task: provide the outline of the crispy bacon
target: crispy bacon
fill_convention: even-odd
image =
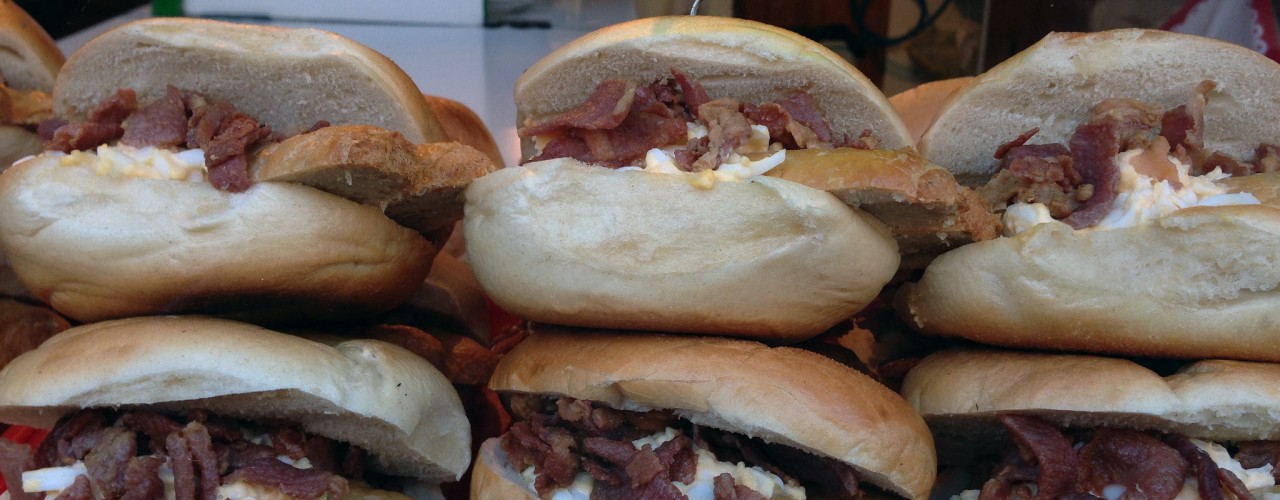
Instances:
[[[1121,485],[1131,492],[1140,492],[1151,500],[1173,499],[1181,489],[1188,470],[1188,464],[1177,451],[1149,434],[1137,431],[1104,428],[1096,431],[1093,438],[1080,451],[1080,476],[1083,490],[1099,496],[1107,485]],[[1213,482],[1217,483],[1215,476]]]
[[[703,104],[711,101],[710,97],[700,83],[690,79],[685,75],[676,69],[672,69],[671,72],[673,77],[677,83],[683,96],[685,108],[688,113],[694,116],[701,117],[699,109]]]
[[[829,143],[831,139],[831,129],[820,113],[816,110],[811,96],[806,92],[797,92],[789,93],[786,97],[774,101],[786,110],[791,119],[802,124],[815,134],[818,141]]]
[[[0,439],[0,474],[6,485],[22,485],[22,471],[34,468],[35,462],[31,449],[25,444],[14,443],[6,439]],[[20,488],[9,487],[11,500],[31,500],[33,496]]]
[[[1029,463],[1033,462],[1038,468],[1038,475],[1036,479],[1038,490],[1045,498],[1055,498],[1073,491],[1076,478],[1077,458],[1069,440],[1053,426],[1037,418],[1008,414],[998,416],[999,422],[1009,430],[1020,451],[1022,459]]]
[[[228,475],[224,480],[228,483],[242,481],[267,487],[281,492],[293,498],[316,498],[329,493],[331,500],[341,500],[349,490],[348,482],[343,478],[325,470],[317,469],[299,469],[273,458],[267,458],[254,461]]]
[[[518,130],[518,136],[525,137],[564,132],[570,129],[607,130],[618,127],[631,111],[633,99],[635,98],[636,85],[632,82],[621,80],[606,80],[599,83],[590,96],[580,105],[545,122],[524,127]]]
[[[1100,123],[1086,123],[1077,128],[1070,141],[1070,148],[1075,169],[1081,174],[1084,182],[1092,186],[1092,194],[1082,207],[1062,220],[1076,229],[1091,227],[1106,217],[1117,194],[1119,175],[1114,159],[1119,152],[1119,141],[1115,127],[1110,121]]]
[[[188,120],[186,106],[178,89],[170,84],[164,97],[143,107],[123,121],[124,132],[121,140],[122,144],[139,148],[149,146],[164,148],[173,148],[184,144],[187,134]]]

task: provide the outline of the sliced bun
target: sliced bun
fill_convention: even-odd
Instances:
[[[520,124],[527,120],[540,121],[578,106],[591,94],[597,82],[609,79],[627,79],[645,84],[669,77],[673,68],[702,84],[711,98],[727,97],[753,103],[769,102],[800,88],[807,91],[836,134],[845,133],[856,138],[864,129],[871,129],[886,148],[899,148],[913,144],[910,134],[878,88],[843,58],[814,41],[787,30],[748,20],[709,16],[672,16],[645,18],[605,27],[566,44],[528,68],[516,82],[515,96]]]
[[[938,114],[942,105],[953,92],[974,80],[974,77],[961,77],[924,83],[889,97],[889,102],[902,119],[914,141],[918,141]]]
[[[97,323],[70,329],[10,363],[0,374],[0,421],[48,429],[62,415],[84,408],[142,406],[170,410],[204,408],[221,414],[254,419],[284,419],[297,422],[307,431],[360,446],[369,452],[375,466],[388,473],[422,478],[434,482],[457,480],[469,463],[469,426],[456,391],[431,365],[404,349],[378,341],[352,340],[328,345],[238,322],[196,317],[149,317]]]
[[[15,165],[0,177],[0,246],[18,277],[34,295],[69,317],[84,322],[138,315],[177,312],[233,313],[262,320],[370,315],[398,305],[423,282],[436,249],[418,234],[387,219],[377,207],[363,205],[304,186],[281,183],[259,183],[240,195],[220,192],[207,183],[97,176],[87,168],[59,166],[59,156],[42,156]]]
[[[706,190],[692,186],[688,176],[612,170],[560,158],[501,170],[477,180],[465,191],[468,256],[479,281],[495,302],[514,315],[541,322],[607,328],[710,333],[798,341],[817,335],[866,306],[892,277],[899,261],[896,245],[882,223],[823,192],[786,181],[767,177],[744,183],[721,182]]]
[[[993,155],[998,146],[1037,126],[1041,130],[1030,143],[1065,143],[1079,123],[1087,119],[1089,109],[1106,98],[1131,98],[1169,108],[1186,103],[1198,82],[1211,79],[1219,85],[1209,96],[1205,112],[1204,140],[1207,150],[1219,150],[1238,158],[1249,158],[1260,142],[1280,143],[1280,94],[1280,65],[1250,49],[1214,39],[1157,30],[1127,29],[1094,33],[1052,33],[1033,46],[993,68],[948,99],[932,125],[919,142],[920,150],[930,159],[952,170],[960,180],[980,182],[998,169]]]
[[[1192,437],[1221,441],[1280,440],[1280,390],[1274,382],[1280,377],[1280,364],[1216,360],[1200,361],[1184,366],[1173,375],[1163,376],[1129,360],[1091,356],[978,350],[957,350],[937,353],[925,358],[908,375],[903,384],[902,395],[922,414],[939,439],[939,447],[971,447],[994,441],[1001,429],[993,416],[1003,412],[1038,416],[1062,426],[1086,428],[1102,426],[1176,432]]]
[[[11,88],[21,90],[36,90],[51,92],[54,87],[55,79],[64,61],[64,56],[48,33],[13,0],[0,0],[0,69],[5,85]]]
[[[753,342],[729,339],[627,334],[619,335],[548,331],[537,331],[503,358],[489,385],[496,391],[558,395],[595,401],[623,410],[671,409],[691,422],[790,446],[851,464],[865,481],[910,498],[926,498],[935,476],[933,444],[923,421],[898,395],[864,375],[817,354],[792,348],[772,348]]]
[[[447,140],[452,141],[474,148],[487,156],[494,164],[501,167],[504,163],[500,150],[482,119],[470,108],[458,101],[438,96],[423,94],[425,101],[441,124]]]
[[[453,142],[444,142],[415,145],[398,132],[366,125],[339,125],[296,136],[267,146],[253,155],[251,170],[255,182],[293,182],[310,186],[357,202],[382,208],[387,215],[400,224],[425,234],[448,227],[462,217],[460,193],[472,180],[497,168],[484,154],[469,146]]]
[[[444,141],[444,133],[409,76],[383,55],[353,41],[321,30],[272,27],[185,18],[151,18],[128,23],[98,36],[74,53],[59,76],[54,92],[54,110],[59,117],[81,118],[120,87],[137,90],[139,102],[148,103],[165,95],[167,85],[201,92],[212,99],[229,101],[239,109],[279,132],[300,132],[323,120],[335,124],[369,124],[399,132],[415,143]]]
[[[1198,207],[1178,211],[1151,224],[1126,229],[1075,231],[1062,224],[1043,224],[1017,236],[974,243],[940,256],[929,266],[920,282],[899,292],[896,307],[910,324],[926,333],[962,337],[979,342],[1006,346],[1183,358],[1222,358],[1280,361],[1280,268],[1275,265],[1280,244],[1280,208],[1267,205]]]

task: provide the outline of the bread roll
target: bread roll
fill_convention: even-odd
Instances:
[[[40,156],[16,165],[0,176],[0,247],[15,272],[32,294],[69,317],[84,322],[146,314],[186,312],[232,313],[259,320],[367,316],[389,309],[404,300],[422,283],[437,249],[415,232],[388,220],[377,207],[360,204],[304,186],[282,183],[260,183],[242,194],[219,192],[208,183],[99,176],[86,167],[60,166],[60,156]]]
[[[936,258],[917,285],[902,288],[896,299],[898,312],[913,326],[926,333],[959,337],[994,345],[1180,358],[1226,358],[1280,362],[1280,269],[1275,266],[1275,249],[1280,247],[1280,208],[1266,205],[1185,208],[1150,224],[1121,229],[1076,231],[1062,224],[1041,224],[1022,234],[971,244]]]
[[[923,422],[896,394],[866,376],[822,356],[793,348],[771,348],[757,343],[738,340],[650,335],[568,333],[548,330],[534,333],[502,359],[489,385],[496,391],[556,395],[594,401],[622,410],[670,409],[693,423],[763,439],[839,460],[854,467],[861,479],[909,498],[926,498],[935,476],[933,446]]]
[[[950,169],[963,182],[982,183],[998,169],[993,155],[998,146],[1037,126],[1041,130],[1029,143],[1065,143],[1079,123],[1087,118],[1089,109],[1106,98],[1133,98],[1168,109],[1185,103],[1192,89],[1204,79],[1218,82],[1217,90],[1209,94],[1205,114],[1204,137],[1206,150],[1218,150],[1238,158],[1248,158],[1260,142],[1280,142],[1280,104],[1280,65],[1253,50],[1226,42],[1190,35],[1154,30],[1128,29],[1093,33],[1053,33],[1022,52],[989,70],[958,92],[952,94],[918,145],[927,158]]]
[[[644,85],[670,76],[673,68],[701,84],[712,99],[727,97],[750,103],[762,103],[786,96],[798,88],[807,91],[837,137],[843,133],[855,138],[864,130],[872,130],[884,148],[895,149],[913,144],[910,134],[879,89],[845,59],[812,40],[783,29],[748,20],[708,16],[671,16],[640,19],[603,28],[562,46],[527,69],[516,82],[515,99],[519,123],[537,122],[571,109],[586,100],[598,82],[609,79],[628,79]],[[532,156],[525,143],[524,158]]]
[[[499,148],[482,119],[471,109],[461,102],[439,96],[422,94],[427,104],[441,124],[447,140],[454,141],[471,147],[485,154],[495,165],[502,166],[504,162]]]
[[[923,83],[914,87],[889,97],[889,102],[902,119],[912,137],[913,141],[918,141],[931,124],[939,112],[942,105],[953,92],[972,81],[975,77],[960,77]]]
[[[899,258],[895,242],[880,221],[847,206],[829,194],[790,182],[764,177],[748,182],[721,182],[706,190],[691,185],[689,176],[612,170],[559,158],[501,170],[475,181],[467,190],[464,226],[468,241],[468,255],[479,282],[497,304],[513,314],[539,322],[608,328],[708,333],[797,341],[812,337],[853,314],[872,301],[897,268]]]
[[[1063,427],[1089,428],[1101,426],[1170,432],[1213,441],[1280,440],[1280,392],[1273,383],[1280,375],[1280,364],[1216,360],[1196,361],[1165,377],[1130,360],[1093,356],[982,350],[952,350],[929,355],[912,370],[903,382],[902,394],[926,419],[938,440],[940,452],[960,455],[995,443],[1003,430],[994,417],[999,413],[1033,415]]]
[[[201,408],[220,414],[249,419],[283,419],[298,423],[306,431],[356,445],[368,451],[373,465],[385,473],[418,478],[435,483],[458,479],[469,463],[469,426],[456,391],[436,369],[406,350],[377,341],[353,340],[327,345],[241,323],[198,317],[149,317],[98,323],[70,329],[10,363],[0,374],[0,422],[47,428],[63,415],[82,408],[143,406],[161,411]]]
[[[96,37],[74,53],[59,76],[53,95],[56,115],[80,119],[119,88],[133,88],[142,104],[164,96],[167,85],[198,91],[210,99],[226,101],[276,131],[294,133],[305,131],[321,120],[336,124],[366,124],[397,131],[415,143],[444,141],[444,132],[409,76],[386,57],[351,40],[324,31],[241,24],[186,18],[149,18],[125,24]]]
[[[48,33],[13,0],[2,0],[0,4],[0,73],[6,86],[20,90],[36,90],[51,92],[54,87],[55,79],[65,59],[62,53]]]

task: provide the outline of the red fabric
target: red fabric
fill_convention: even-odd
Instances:
[[[0,438],[6,439],[14,443],[27,444],[34,448],[37,445],[49,434],[49,430],[38,429],[16,425],[7,427],[2,434],[0,432]],[[7,491],[7,487],[4,483],[3,478],[0,478],[0,493]]]
[[[1179,10],[1160,27],[1162,29],[1223,39],[1248,47],[1265,55],[1270,59],[1280,62],[1280,39],[1277,35],[1276,24],[1276,15],[1269,0],[1187,0]]]

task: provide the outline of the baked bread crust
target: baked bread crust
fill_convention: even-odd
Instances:
[[[236,195],[219,191],[207,183],[96,176],[89,168],[60,166],[58,156],[45,155],[21,162],[0,177],[0,247],[19,279],[33,295],[69,317],[84,322],[148,314],[185,312],[226,313],[260,321],[368,316],[387,310],[405,300],[426,277],[436,248],[417,233],[390,220],[375,206],[363,205],[298,184],[264,182]]]
[[[477,180],[465,191],[468,256],[478,280],[497,305],[518,316],[540,322],[606,328],[716,334],[798,341],[813,337],[865,307],[892,277],[900,262],[896,244],[882,223],[821,191],[787,181],[764,177],[748,182],[721,182],[706,190],[690,185],[691,176],[610,170],[569,159],[555,159],[502,170]]]
[[[812,40],[783,29],[748,20],[710,16],[671,16],[645,18],[606,27],[567,43],[528,68],[516,82],[515,95],[518,123],[538,122],[571,109],[586,100],[597,82],[609,79],[628,79],[644,85],[670,76],[673,68],[701,83],[711,98],[729,97],[745,102],[762,103],[783,97],[796,89],[803,89],[812,96],[817,109],[825,117],[835,135],[846,134],[855,139],[864,129],[873,131],[883,147],[893,149],[913,145],[911,136],[880,90],[845,59]],[[523,157],[532,157],[527,143]]]
[[[900,316],[924,333],[962,337],[982,343],[1016,347],[1182,358],[1224,358],[1280,362],[1280,268],[1275,267],[1275,248],[1280,248],[1280,209],[1268,204],[1186,208],[1148,224],[1129,228],[1078,232],[1063,224],[1042,224],[1016,236],[978,242],[949,252],[934,260],[918,283],[901,288],[894,302]]]
[[[535,332],[502,359],[489,385],[495,391],[558,395],[594,401],[623,410],[671,409],[691,422],[783,444],[845,462],[854,467],[863,480],[910,498],[927,498],[936,470],[932,441],[923,421],[898,395],[864,375],[817,354],[792,348],[772,348],[756,342],[719,338],[568,332],[545,328]]]
[[[1280,392],[1274,382],[1280,375],[1280,364],[1219,360],[1196,361],[1180,368],[1176,373],[1163,376],[1130,360],[1086,355],[1036,353],[972,349],[939,352],[924,358],[904,379],[902,396],[923,415],[936,435],[941,455],[961,455],[998,441],[1004,431],[994,418],[999,413],[1033,415],[1064,427],[1090,428],[1103,426],[1172,432],[1215,441],[1280,440],[1280,429],[1274,424],[1280,417]]]
[[[212,100],[228,100],[241,111],[282,133],[304,132],[321,120],[334,124],[368,124],[396,131],[415,143],[436,142],[446,139],[441,126],[426,104],[412,79],[386,57],[353,41],[325,31],[242,24],[190,18],[150,18],[124,24],[92,39],[72,55],[59,75],[53,94],[55,115],[71,119],[84,118],[90,110],[121,87],[134,89],[141,104],[163,98],[168,85],[199,91]]]
[[[368,451],[374,467],[391,474],[419,478],[435,483],[458,479],[470,462],[470,427],[455,389],[435,368],[405,349],[373,340],[347,340],[328,345],[238,322],[198,317],[146,317],[96,323],[67,330],[13,361],[0,372],[0,421],[49,429],[60,416],[83,408],[144,406],[162,411],[202,408],[224,415],[253,419],[286,419],[300,424],[304,430],[359,446]]]
[[[996,147],[1037,126],[1041,130],[1029,143],[1065,143],[1093,106],[1106,98],[1132,98],[1168,109],[1185,103],[1192,89],[1203,80],[1217,81],[1218,87],[1208,95],[1204,115],[1204,138],[1206,150],[1219,150],[1237,158],[1249,158],[1260,142],[1280,143],[1280,93],[1280,65],[1253,50],[1223,41],[1191,35],[1156,30],[1126,29],[1092,33],[1051,33],[1036,44],[987,71],[965,87],[950,96],[918,145],[927,158],[951,170],[964,183],[982,183],[997,171],[998,163],[993,157]]]

